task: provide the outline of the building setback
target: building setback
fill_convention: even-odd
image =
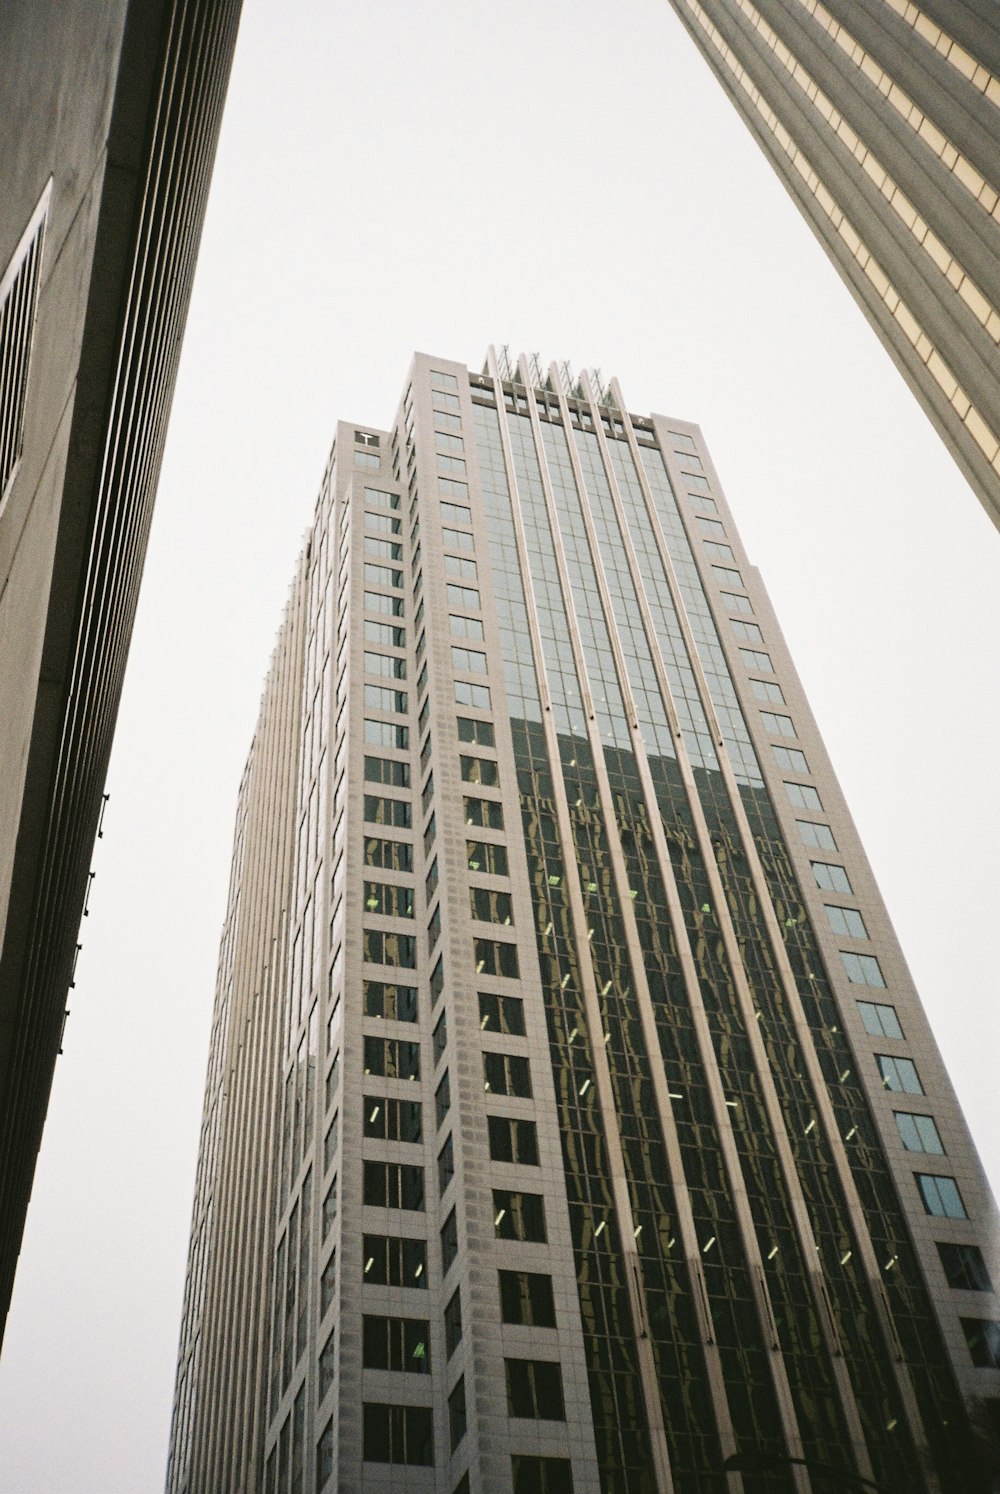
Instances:
[[[0,156],[0,1334],[6,1319],[57,1054],[61,1043],[106,775],[205,207],[240,12],[239,0],[66,0],[56,6],[9,0],[2,7],[4,141]]]
[[[995,1205],[763,587],[743,548],[698,426],[629,415],[617,383],[491,353],[484,374],[419,354],[392,431],[340,424],[268,677],[239,801],[228,914],[222,940],[176,1386],[167,1491],[609,1494],[830,1494],[854,1487],[961,1494],[987,1486],[984,1426],[1000,1401]]]
[[[992,0],[702,0],[671,0],[674,9],[762,148],[995,523],[1000,524],[1000,15]]]

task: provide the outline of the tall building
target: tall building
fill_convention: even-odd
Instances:
[[[206,201],[239,17],[240,0],[62,0],[57,6],[7,0],[1,5],[3,147],[0,151],[0,1334],[5,1323],[75,963],[94,843]]]
[[[1000,12],[991,0],[717,0],[671,0],[674,9],[754,135],[993,520],[1000,526],[1000,50]]]
[[[617,383],[490,355],[485,373],[417,355],[393,430],[340,424],[272,661],[239,798],[230,896],[219,965],[167,1480],[169,1494],[398,1490],[469,1494],[835,1493],[855,1488],[964,1494],[988,1486],[985,1426],[1000,1406],[1000,1319],[995,1206],[764,589],[747,557],[697,425],[629,415]]]

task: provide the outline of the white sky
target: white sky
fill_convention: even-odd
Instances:
[[[997,654],[998,536],[664,0],[505,0],[501,5],[465,0],[246,0],[108,788],[111,794],[66,1037],[56,1076],[0,1371],[1,1494],[141,1494],[162,1489],[219,930],[224,912],[234,805],[271,645],[337,418],[390,423],[414,349],[479,363],[490,341],[618,374],[631,410],[681,415],[702,424],[752,559],[760,566],[989,1172],[1000,1179],[996,1116]]]

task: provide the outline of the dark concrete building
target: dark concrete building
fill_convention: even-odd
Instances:
[[[0,929],[0,1322],[6,1317],[74,966],[77,940],[216,143],[238,25],[240,0],[68,0],[57,5],[0,0],[0,131]]]
[[[168,1493],[647,1494],[980,1494],[987,1456],[972,1427],[1000,1406],[1000,1309],[995,1205],[762,582],[744,550],[701,431],[685,420],[629,414],[618,384],[491,354],[484,372],[417,355],[392,429],[340,424],[271,664],[238,802],[229,902],[220,953],[175,1395]]]
[[[1000,526],[1000,12],[994,0],[723,0],[671,0],[674,9],[776,170],[993,520]]]

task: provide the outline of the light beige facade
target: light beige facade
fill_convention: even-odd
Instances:
[[[905,1487],[944,1494],[984,1487],[986,1453],[968,1418],[1000,1389],[994,1205],[763,588],[743,550],[700,430],[685,421],[629,416],[617,383],[491,354],[485,372],[418,355],[393,430],[340,425],[272,666],[241,795],[212,1041],[168,1481],[170,1494],[229,1489],[653,1494]]]

